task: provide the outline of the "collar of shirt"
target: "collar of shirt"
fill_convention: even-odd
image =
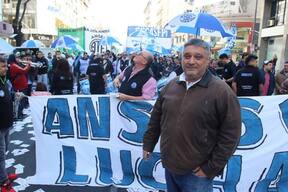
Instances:
[[[201,81],[202,78],[199,79],[195,81],[191,82],[186,81],[185,75],[183,72],[179,77],[179,81],[181,82],[185,82],[186,84],[186,88],[187,90],[194,85]]]
[[[135,67],[135,65],[132,69],[132,74],[131,72],[130,78],[131,78],[139,72],[145,68],[140,68],[140,69]]]

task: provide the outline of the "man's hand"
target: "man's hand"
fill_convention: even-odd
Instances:
[[[198,167],[194,170],[194,174],[199,177],[207,177],[207,176],[200,167]]]
[[[121,83],[118,77],[116,77],[113,82],[116,87],[119,88],[121,85]]]
[[[123,100],[129,100],[129,99],[128,95],[121,93],[119,93],[118,98],[118,99]]]
[[[148,160],[150,157],[151,153],[144,150],[143,151],[143,158],[144,160]]]

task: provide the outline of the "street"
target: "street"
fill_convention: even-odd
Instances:
[[[123,191],[127,191],[123,189],[118,189],[107,187],[82,187],[60,186],[33,185],[28,185],[28,179],[35,174],[36,167],[35,150],[35,139],[31,115],[21,121],[14,122],[13,128],[10,132],[10,142],[9,149],[6,162],[6,167],[9,173],[15,172],[15,173],[19,174],[19,179],[15,180],[13,185],[17,191],[34,192],[57,192],[59,191],[64,192],[81,191],[94,192]]]

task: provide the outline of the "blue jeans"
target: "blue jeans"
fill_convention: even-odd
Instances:
[[[10,128],[5,130],[0,130],[0,183],[2,183],[8,179],[8,178],[5,166],[6,154],[7,149],[8,151],[9,137],[9,132]]]
[[[211,179],[199,177],[197,176],[193,173],[188,173],[184,175],[179,175],[169,172],[169,170],[165,169],[165,174],[167,187],[167,191],[170,192],[213,192],[213,180]]]

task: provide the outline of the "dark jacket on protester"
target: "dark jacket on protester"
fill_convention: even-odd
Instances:
[[[149,66],[144,69],[140,71],[132,77],[130,78],[131,75],[133,70],[133,66],[130,66],[125,69],[124,74],[119,91],[121,93],[123,93],[127,95],[136,96],[142,96],[142,89],[145,84],[152,76]]]
[[[88,68],[86,73],[89,77],[90,91],[91,94],[105,94],[105,82],[103,77],[104,75],[104,70],[101,64],[93,63],[91,64],[90,64]]]
[[[12,99],[10,93],[8,89],[8,86],[6,82],[3,84],[1,81],[0,83],[0,115],[1,119],[0,124],[0,130],[6,130],[12,126],[13,124],[13,106]],[[3,76],[2,79],[4,79]]]
[[[38,71],[38,75],[47,74],[48,70],[48,60],[44,57],[40,58],[35,58],[35,61],[34,62],[41,64],[39,65],[41,66],[37,67]]]
[[[73,94],[73,73],[69,74],[55,73],[53,76],[52,84],[51,87],[51,91],[53,95],[62,95]]]
[[[148,129],[144,136],[143,147],[144,151],[152,152],[161,134],[160,150],[163,166],[171,172],[180,175],[190,173],[200,166],[208,178],[212,178],[220,174],[229,159],[236,149],[241,133],[241,123],[240,106],[237,98],[229,86],[226,85],[223,81],[213,75],[207,71],[201,80],[187,90],[184,82],[180,81],[178,76],[168,84],[161,92],[154,106],[148,126]]]

